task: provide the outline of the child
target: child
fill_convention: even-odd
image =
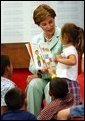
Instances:
[[[12,88],[14,88],[16,86],[15,83],[13,83],[10,79],[12,75],[13,71],[13,67],[10,59],[8,55],[1,55],[1,114],[7,110],[7,108],[6,104],[4,100],[4,97],[7,92],[8,91]]]
[[[81,28],[72,23],[67,23],[62,27],[61,32],[61,41],[64,46],[63,53],[62,51],[61,55],[55,57],[54,61],[57,62],[58,62],[56,72],[58,77],[68,78],[68,80],[69,92],[73,94],[74,96],[74,104],[80,104],[80,88],[77,80],[78,74],[78,55],[77,51],[79,43],[80,43],[81,37],[80,35],[84,35],[82,34],[81,33],[82,28],[81,30]]]
[[[50,87],[49,93],[52,98],[52,101],[47,105],[46,105],[39,115],[38,118],[40,120],[48,120],[55,119],[55,117],[59,110],[64,109],[73,105],[73,98],[71,94],[69,93],[68,92],[68,88],[67,79],[65,78],[60,78],[57,77],[53,78],[50,82],[49,89]]]
[[[5,101],[7,105],[8,109],[8,111],[2,114],[1,119],[4,120],[37,120],[35,116],[29,112],[25,111],[25,95],[22,91],[17,88],[14,88],[10,90],[6,93],[5,97]]]
[[[61,120],[67,120],[68,118],[72,118],[70,119],[74,118],[74,121],[76,116],[79,120],[81,117],[81,120],[84,120],[84,58],[84,54],[83,52],[81,64],[81,68],[82,72],[78,77],[79,81],[78,79],[79,83],[81,80],[80,86],[82,91],[81,95],[83,98],[82,97],[82,102],[83,104],[81,105],[72,106],[72,107],[59,111],[57,115],[56,114],[56,119]],[[82,84],[81,85],[81,83],[82,83]]]

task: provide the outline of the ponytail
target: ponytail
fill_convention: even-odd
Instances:
[[[76,43],[76,47],[77,51],[81,53],[81,55],[84,51],[84,30],[82,28],[78,27],[77,26],[78,35],[76,39],[77,39]]]

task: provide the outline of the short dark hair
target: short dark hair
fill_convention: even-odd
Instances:
[[[5,97],[5,101],[7,105],[8,109],[12,110],[16,110],[21,108],[24,104],[25,100],[25,95],[21,90],[16,87],[11,89],[6,93]]]
[[[45,17],[52,16],[50,17],[55,18],[56,14],[54,10],[48,5],[44,4],[39,5],[34,11],[33,14],[33,19],[35,23],[35,24],[40,25],[41,22],[47,18]]]
[[[3,75],[5,71],[5,68],[8,66],[10,66],[10,59],[8,55],[1,55],[1,75]]]
[[[62,78],[57,77],[53,78],[50,82],[50,86],[49,84],[50,87],[50,90],[52,94],[55,98],[62,98],[66,97],[66,96],[68,92],[68,88],[67,79],[66,78]]]

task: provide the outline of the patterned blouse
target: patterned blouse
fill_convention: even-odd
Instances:
[[[4,77],[1,77],[1,106],[6,106],[6,104],[4,100],[4,97],[7,92],[8,91],[12,88],[14,88],[16,86],[15,83],[8,79]]]

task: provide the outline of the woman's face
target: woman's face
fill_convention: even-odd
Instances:
[[[40,23],[40,27],[42,28],[45,33],[46,36],[51,37],[52,37],[55,31],[55,19],[50,16],[48,16],[45,20]]]

